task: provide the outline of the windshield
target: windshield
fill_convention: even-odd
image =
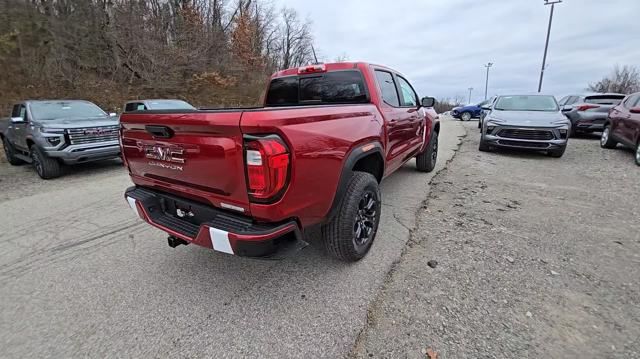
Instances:
[[[105,117],[108,115],[95,104],[89,102],[79,101],[56,101],[46,102],[34,102],[30,104],[31,113],[35,120],[71,119],[81,119],[93,117]]]
[[[498,99],[494,107],[496,110],[515,111],[558,111],[557,102],[553,96],[531,95],[533,96],[505,96],[498,98]]]
[[[172,110],[191,109],[195,109],[193,106],[186,102],[181,100],[152,100],[147,102],[149,110]]]

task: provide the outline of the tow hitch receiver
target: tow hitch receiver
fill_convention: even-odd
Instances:
[[[175,248],[180,245],[186,245],[190,244],[186,241],[181,239],[174,236],[169,236],[168,239],[168,244],[171,248]]]

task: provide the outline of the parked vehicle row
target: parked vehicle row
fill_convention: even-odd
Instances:
[[[32,164],[38,175],[44,179],[56,178],[62,174],[63,165],[70,165],[120,157],[121,152],[118,134],[119,128],[119,119],[115,113],[108,114],[95,104],[88,101],[78,100],[31,100],[17,103],[12,107],[11,116],[0,120],[0,136],[7,161],[12,165],[27,163]],[[137,100],[126,103],[124,107],[125,112],[150,110],[183,109],[196,110],[193,106],[181,100]]]
[[[583,96],[577,95],[565,96],[558,104],[552,96],[533,95],[499,96],[483,107],[484,113],[478,124],[481,132],[480,151],[489,151],[495,148],[505,147],[544,151],[554,157],[561,157],[566,149],[568,138],[580,133],[602,132],[600,143],[603,148],[614,148],[619,144],[634,150],[635,162],[640,166],[640,93],[626,95],[609,93]]]

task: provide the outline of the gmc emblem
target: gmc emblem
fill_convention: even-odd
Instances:
[[[84,134],[87,135],[101,135],[105,133],[106,132],[100,129],[86,129],[85,131],[84,129]]]
[[[144,147],[145,156],[150,159],[158,160],[175,163],[179,163],[181,164],[185,163],[185,159],[183,157],[184,153],[184,149],[180,147],[174,146],[169,147],[165,146],[153,145],[148,145]]]

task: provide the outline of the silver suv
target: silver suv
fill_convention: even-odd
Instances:
[[[562,114],[556,101],[555,97],[542,95],[515,95],[511,96],[499,96],[490,107],[482,108],[488,112],[482,124],[479,151],[489,151],[495,148],[514,148],[545,151],[552,157],[560,157],[564,154],[568,141],[568,135],[571,129],[571,122]]]
[[[14,105],[10,118],[0,119],[0,132],[6,157],[10,164],[17,165],[25,162],[33,164],[36,171],[41,178],[48,179],[62,175],[62,164],[68,165],[118,157],[120,153],[118,133],[119,121],[115,114],[108,114],[91,102],[78,100],[43,100],[41,101],[25,101]]]

